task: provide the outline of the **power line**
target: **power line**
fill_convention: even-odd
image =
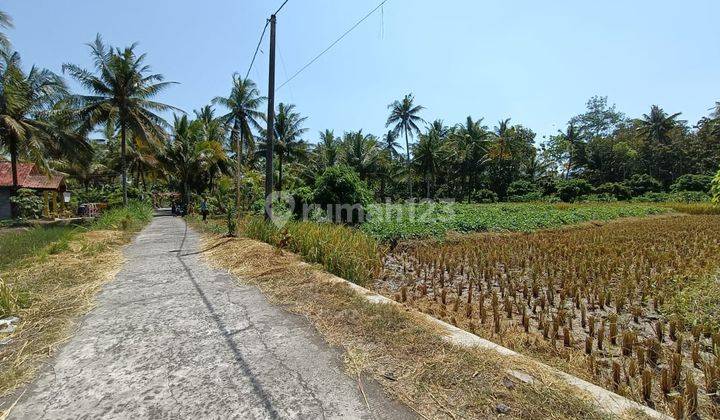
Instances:
[[[247,79],[255,61],[256,57],[265,34],[270,20],[266,20],[266,22],[262,32],[259,40],[249,67],[246,73],[245,79]]]
[[[358,21],[325,49],[312,59],[278,87],[277,86],[276,91],[279,90],[295,78],[317,60],[331,49],[345,37],[375,12],[383,6],[388,0],[384,0]]]
[[[274,14],[277,15],[285,5],[288,1],[289,0],[285,0],[282,4],[276,11]]]

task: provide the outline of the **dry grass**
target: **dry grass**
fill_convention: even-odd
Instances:
[[[284,305],[291,311],[306,316],[328,342],[345,350],[348,372],[354,376],[366,373],[381,384],[389,395],[403,402],[423,418],[484,418],[500,416],[495,409],[500,402],[511,408],[504,416],[514,418],[605,418],[589,402],[577,396],[577,392],[552,374],[519,360],[512,360],[491,351],[459,348],[449,344],[416,312],[405,310],[400,306],[371,304],[350,290],[347,285],[330,283],[328,274],[314,267],[302,264],[299,257],[263,243],[244,238],[231,239],[209,236],[206,257],[216,264],[227,269],[244,281],[257,285],[273,302]],[[524,370],[537,378],[535,383],[527,384],[508,377],[505,373],[510,368]]]
[[[22,304],[17,314],[21,320],[16,331],[9,336],[12,342],[0,348],[0,395],[7,395],[14,389],[31,378],[44,360],[53,354],[61,343],[70,337],[79,317],[89,311],[94,306],[94,298],[103,284],[113,278],[120,268],[123,260],[119,245],[126,243],[131,236],[130,232],[100,230],[79,234],[73,237],[61,251],[53,253],[44,253],[19,262],[0,274],[14,293],[22,297]]]

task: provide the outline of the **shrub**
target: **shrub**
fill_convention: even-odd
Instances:
[[[127,206],[113,208],[102,213],[100,217],[93,222],[92,229],[115,229],[135,231],[139,229],[152,219],[153,211],[152,206],[148,203],[137,201],[129,201]]]
[[[16,195],[10,198],[11,203],[16,206],[19,218],[28,219],[38,219],[42,214],[44,203],[43,199],[36,194],[33,190],[22,188],[18,190]]]
[[[706,192],[696,191],[678,191],[670,194],[671,201],[683,203],[699,203],[711,201],[711,197]]]
[[[618,200],[627,200],[631,198],[632,194],[631,190],[625,184],[612,182],[602,184],[595,189],[596,194],[609,194],[614,196]]]
[[[629,179],[623,183],[631,190],[633,196],[640,196],[646,193],[651,192],[658,192],[662,191],[663,186],[660,182],[651,176],[647,174],[635,174]]]
[[[720,204],[720,171],[718,171],[718,172],[713,179],[712,183],[711,184],[711,190],[712,202],[718,204]]]
[[[348,166],[342,165],[338,165],[326,169],[323,173],[316,181],[313,196],[314,203],[326,208],[329,206],[342,205],[358,205],[365,206],[370,203],[372,199],[372,195],[366,183],[360,179],[356,172]],[[348,219],[355,223],[359,222],[357,213],[353,212]],[[339,215],[335,214],[335,221],[339,221],[337,217]]]
[[[511,183],[508,188],[507,193],[508,196],[523,196],[539,192],[538,191],[538,186],[533,183],[529,181],[523,180],[519,180]]]
[[[508,202],[533,202],[542,201],[547,197],[544,197],[541,192],[535,191],[522,195],[512,195],[508,197]]]
[[[666,193],[656,192],[647,192],[639,196],[633,198],[633,201],[638,202],[651,202],[658,203],[671,201],[670,194]]]
[[[586,195],[581,197],[576,201],[589,202],[615,202],[618,200],[614,195],[606,193],[600,194],[594,194]]]
[[[713,177],[708,175],[688,174],[679,177],[670,187],[671,191],[676,192],[687,191],[702,192],[706,193],[710,191],[712,180],[713,182]]]
[[[494,192],[488,189],[477,189],[472,192],[470,198],[471,202],[476,203],[494,203],[498,201],[498,195]]]
[[[581,179],[571,179],[567,180],[560,180],[556,182],[557,193],[560,199],[565,202],[571,202],[576,200],[580,197],[589,194],[592,190],[592,185],[587,180]]]

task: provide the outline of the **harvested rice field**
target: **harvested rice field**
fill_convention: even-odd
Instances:
[[[374,285],[375,289],[413,308],[450,322],[466,330],[535,358],[668,414],[716,418],[720,416],[720,285],[716,276],[720,265],[720,215],[673,215],[634,218],[528,233],[480,233],[439,240],[432,239],[401,242],[385,256],[383,273]]]

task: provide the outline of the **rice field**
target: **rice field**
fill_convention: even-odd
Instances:
[[[445,241],[429,239],[401,243],[384,258],[384,272],[375,285],[376,289],[411,307],[446,320],[462,328],[534,357],[669,414],[718,418],[720,414],[720,289],[716,275],[720,265],[720,215],[672,215],[660,217],[630,219],[534,232],[472,234]]]

